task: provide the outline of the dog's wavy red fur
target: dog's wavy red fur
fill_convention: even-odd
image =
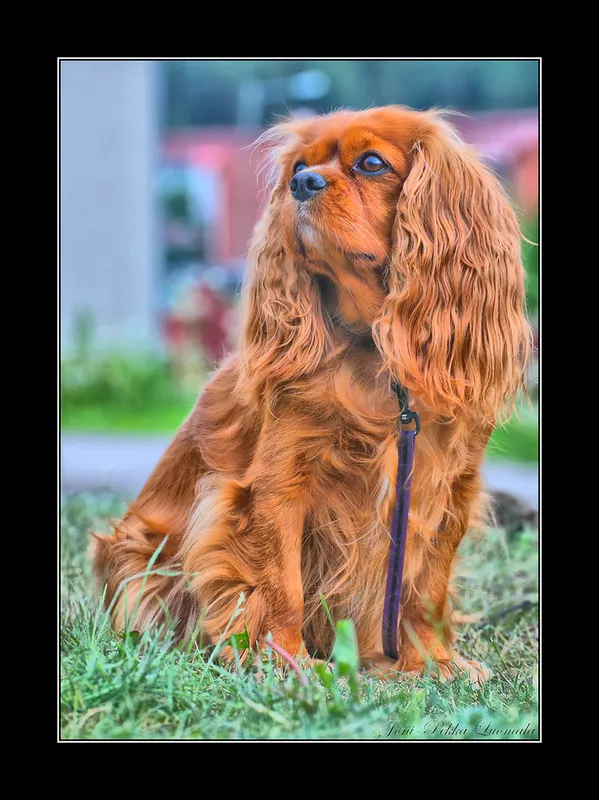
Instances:
[[[483,518],[483,498],[479,468],[489,434],[522,385],[531,337],[523,310],[524,288],[518,221],[498,181],[440,114],[386,106],[360,112],[348,111],[277,125],[259,140],[269,153],[270,195],[254,233],[243,295],[242,327],[237,351],[223,360],[136,500],[110,536],[97,538],[94,569],[107,586],[106,603],[113,601],[113,625],[141,628],[160,623],[175,624],[179,638],[202,634],[204,644],[219,640],[244,592],[243,613],[232,621],[229,632],[248,630],[252,642],[261,643],[268,632],[291,654],[329,654],[334,635],[319,596],[323,594],[333,618],[354,620],[361,655],[375,659],[382,652],[381,625],[397,462],[398,404],[389,384],[393,377],[409,388],[411,406],[419,412],[423,428],[417,438],[396,669],[421,670],[428,654],[444,665],[454,661],[448,597],[451,567],[462,536]],[[289,188],[295,164],[301,161],[327,181],[327,187],[307,202],[297,203]],[[355,167],[366,152],[376,152],[388,167],[380,175],[365,174]],[[180,574],[142,576],[159,544],[164,544],[153,568]]]

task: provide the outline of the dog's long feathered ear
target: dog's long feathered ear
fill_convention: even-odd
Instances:
[[[374,337],[390,372],[439,415],[453,417],[457,411],[469,412],[492,425],[502,410],[510,406],[523,381],[531,334],[524,313],[524,275],[520,257],[521,239],[517,218],[498,180],[436,113],[422,115],[422,121],[414,130],[411,167],[399,197],[393,237],[388,297],[374,326]]]
[[[271,192],[264,211],[254,231],[249,253],[249,267],[242,294],[242,336],[241,340],[242,380],[259,389],[312,372],[322,359],[328,332],[321,309],[320,297],[308,271],[297,239],[293,207],[289,197],[290,191],[278,162],[293,129],[288,123],[269,130],[266,138],[268,175],[271,185]]]

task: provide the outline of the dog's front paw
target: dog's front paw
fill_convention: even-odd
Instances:
[[[441,680],[449,680],[456,677],[461,674],[466,676],[474,686],[480,687],[491,677],[492,673],[490,669],[483,664],[475,660],[468,660],[456,653],[452,661],[439,666],[444,668],[445,674],[439,676]]]
[[[384,655],[385,654],[375,651],[368,651],[361,654],[360,663],[361,669],[366,673],[382,679],[401,678],[404,674],[397,665],[397,661]]]
[[[396,679],[409,680],[418,678],[428,673],[444,682],[455,678],[460,675],[466,675],[474,687],[480,687],[493,674],[486,666],[474,660],[467,660],[455,653],[453,659],[439,662],[432,660],[428,662],[423,661],[418,664],[413,664],[406,665],[405,661],[396,661],[380,653],[372,651],[363,654],[361,661],[362,667],[367,673],[385,680]]]

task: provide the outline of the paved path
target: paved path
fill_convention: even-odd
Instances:
[[[171,440],[171,436],[153,436],[73,434],[62,435],[61,448],[61,486],[63,492],[69,492],[103,488],[111,489],[132,498],[138,493]],[[483,467],[483,476],[486,488],[505,491],[519,497],[538,510],[538,474],[536,466],[489,460]]]

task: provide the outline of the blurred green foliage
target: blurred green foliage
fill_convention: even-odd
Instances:
[[[146,408],[150,404],[164,406],[180,399],[181,393],[170,374],[167,362],[156,355],[146,354],[132,356],[118,352],[110,352],[90,359],[67,358],[63,361],[61,381],[61,402],[69,406],[84,406],[104,404],[116,404],[131,410]]]
[[[99,352],[94,345],[93,322],[88,315],[80,315],[76,322],[75,345],[73,351],[64,357],[61,364],[60,388],[62,421],[67,427],[78,421],[74,426],[95,429],[112,426],[111,419],[119,429],[118,420],[123,418],[131,420],[140,415],[146,419],[152,430],[165,412],[170,419],[178,417],[183,409],[189,410],[192,400],[176,379],[166,357],[154,352],[141,352],[131,353],[116,351]],[[151,409],[150,421],[146,418]],[[85,426],[85,420],[93,424]]]
[[[539,293],[539,257],[538,216],[535,214],[526,218],[521,225],[522,232],[528,241],[524,241],[522,247],[522,258],[525,269],[526,279],[527,310],[530,320],[534,324],[538,317]]]
[[[539,448],[538,411],[536,404],[527,405],[521,404],[517,411],[508,422],[495,428],[490,438],[486,453],[488,457],[514,461],[531,462],[538,462]]]
[[[164,200],[164,207],[163,209],[165,217],[183,221],[187,221],[191,218],[190,205],[191,201],[189,195],[182,191],[174,192],[166,196]]]
[[[184,127],[192,125],[228,125],[237,123],[242,89],[251,82],[261,82],[262,86],[253,85],[260,114],[259,125],[270,124],[277,115],[287,115],[294,107],[307,105],[319,114],[340,107],[360,108],[394,103],[408,105],[416,108],[447,107],[470,112],[496,109],[534,107],[538,104],[539,65],[536,60],[508,59],[433,59],[411,60],[365,59],[299,60],[288,59],[224,60],[178,60],[162,62],[161,67],[165,84],[166,110],[165,124],[169,127]],[[307,101],[295,97],[288,79],[300,72],[317,70],[329,77],[330,87],[323,97]]]
[[[140,354],[133,356],[118,352],[110,352],[90,359],[81,359],[75,356],[68,357],[62,362],[61,387],[61,403],[69,407],[87,407],[93,405],[117,405],[129,410],[142,410],[150,405],[164,407],[181,400],[182,393],[170,373],[168,363],[162,358],[153,354]]]

